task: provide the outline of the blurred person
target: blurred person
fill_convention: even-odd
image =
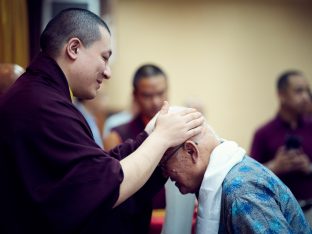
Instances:
[[[153,64],[144,64],[137,69],[134,75],[132,83],[133,89],[133,95],[134,101],[138,106],[139,111],[132,121],[116,127],[112,129],[110,134],[105,139],[105,148],[110,149],[130,138],[133,139],[144,129],[146,125],[161,108],[162,104],[168,97],[168,83],[166,74],[161,68]],[[129,199],[115,210],[116,219],[114,219],[119,230],[114,233],[141,234],[145,234],[149,233],[151,218],[153,209],[164,209],[166,205],[165,195],[172,201],[176,201],[180,203],[179,216],[174,214],[170,215],[170,221],[168,220],[168,224],[171,228],[170,234],[179,233],[177,234],[190,233],[192,221],[192,216],[194,208],[194,197],[189,196],[185,197],[181,197],[181,195],[176,193],[171,189],[167,191],[163,188],[155,197],[143,202],[143,201],[139,192]],[[192,208],[191,212],[186,211],[186,206],[191,206]],[[183,232],[173,232],[173,230],[179,228],[183,230]],[[171,182],[169,181],[165,184],[169,189]],[[184,219],[180,217],[183,211]],[[182,222],[186,219],[190,222]],[[170,194],[167,192],[172,191]],[[185,209],[181,212],[184,207]],[[169,219],[168,214],[167,219]]]
[[[251,156],[258,161],[266,166],[276,174],[290,189],[302,206],[306,216],[312,225],[312,189],[306,189],[312,187],[311,161],[312,159],[312,120],[304,117],[310,104],[310,88],[308,82],[302,73],[298,71],[288,71],[280,75],[277,81],[277,91],[279,102],[279,109],[275,117],[257,130],[254,135],[251,147]]]
[[[104,148],[102,134],[101,134],[97,118],[100,114],[104,116],[106,105],[105,94],[102,92],[98,92],[97,96],[93,99],[89,100],[77,99],[74,103],[77,109],[82,113],[88,124],[91,130],[93,137],[95,141],[102,149]]]
[[[167,100],[168,95],[167,94],[168,87],[167,82],[167,78],[164,72],[158,67],[152,64],[145,64],[138,68],[134,75],[132,83],[133,87],[133,102],[137,104],[139,111],[136,115],[131,122],[112,128],[110,134],[104,139],[105,145],[108,150],[123,142],[129,138],[133,138],[142,131],[142,130],[149,121],[160,109],[164,100]]]
[[[245,233],[301,233],[308,234],[312,233],[310,228],[297,201],[289,189],[269,170],[261,164],[246,155],[245,150],[239,146],[236,142],[225,140],[219,137],[211,127],[205,121],[201,133],[187,140],[183,143],[169,149],[166,152],[160,163],[164,173],[167,176],[174,182],[182,194],[195,193],[198,200],[198,211],[196,229],[196,234],[236,233],[238,234]],[[169,112],[179,111],[184,108],[178,107],[172,107]]]
[[[132,100],[129,108],[118,112],[111,115],[105,120],[103,132],[103,139],[105,139],[110,133],[113,128],[128,122],[139,112],[138,107],[133,98]]]
[[[2,218],[0,222],[0,233],[43,233],[47,234],[82,233],[114,233],[115,227],[111,225],[111,215],[115,208],[131,196],[144,185],[142,192],[143,198],[152,196],[167,181],[157,166],[166,149],[182,142],[200,131],[203,116],[192,108],[174,115],[167,113],[169,104],[165,101],[157,120],[156,129],[152,132],[145,130],[134,140],[128,141],[108,152],[103,151],[95,142],[85,119],[72,102],[72,97],[83,99],[90,99],[94,98],[103,81],[110,78],[111,72],[109,65],[109,59],[112,53],[111,46],[111,36],[109,28],[101,18],[88,10],[80,9],[66,9],[57,14],[47,25],[40,37],[41,51],[23,74],[0,99],[0,182],[2,189],[0,195]]]
[[[17,79],[17,78],[25,72],[24,68],[16,64],[6,63],[0,63],[0,97]]]
[[[312,118],[312,93],[310,89],[310,102],[308,108],[306,117],[308,118]]]

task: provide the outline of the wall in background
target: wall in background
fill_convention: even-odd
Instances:
[[[201,99],[204,103],[207,118],[211,124],[222,137],[236,140],[244,147],[249,149],[252,136],[255,129],[274,115],[277,109],[277,103],[275,91],[275,82],[278,75],[286,69],[296,68],[303,71],[312,83],[312,4],[307,1],[231,1],[221,0],[202,1],[198,0],[188,1],[160,0],[156,1],[132,0],[119,0],[114,3],[112,21],[114,32],[114,56],[112,66],[113,75],[110,81],[104,83],[109,97],[109,104],[111,108],[123,108],[128,105],[131,93],[131,79],[136,68],[144,62],[153,62],[164,68],[170,78],[170,103],[181,105],[190,96]]]

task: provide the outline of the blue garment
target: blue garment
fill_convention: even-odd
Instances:
[[[77,108],[82,114],[85,118],[90,128],[93,135],[93,137],[96,143],[103,149],[104,149],[103,142],[101,135],[95,120],[94,116],[91,115],[86,109],[81,102],[76,102],[75,105]]]
[[[111,131],[111,129],[118,126],[126,123],[130,121],[131,121],[132,117],[133,117],[131,113],[130,112],[125,110],[112,115],[108,117],[105,121],[105,123],[103,131],[103,136],[106,137]]]
[[[219,233],[251,233],[286,234],[290,233],[299,234],[310,234],[312,232],[297,201],[289,189],[269,170],[256,161],[246,155],[243,160],[232,168],[223,182],[222,189],[221,215],[220,220]]]

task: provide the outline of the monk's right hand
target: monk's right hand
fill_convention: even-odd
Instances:
[[[202,125],[204,121],[202,114],[195,109],[191,108],[186,108],[178,112],[170,113],[168,112],[169,108],[169,105],[167,101],[165,101],[163,106],[159,113],[156,121],[155,128],[152,134],[157,134],[160,140],[164,140],[164,144],[167,144],[167,148],[176,146],[183,143],[190,138],[200,133],[202,129]]]

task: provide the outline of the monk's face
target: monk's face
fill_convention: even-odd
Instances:
[[[135,91],[134,92],[135,101],[136,101],[143,116],[150,119],[160,110],[162,106],[164,101],[167,100],[167,81],[165,77],[163,75],[159,74],[154,76],[146,77],[142,78],[138,83]]]
[[[75,75],[70,79],[70,87],[74,94],[74,96],[85,99],[90,99],[94,98],[104,79],[109,79],[111,75],[110,67],[108,62],[111,55],[111,39],[110,35],[106,29],[100,26],[101,39],[95,42],[87,47],[82,46],[78,48],[78,54],[77,59],[73,68],[76,70],[70,73]]]

